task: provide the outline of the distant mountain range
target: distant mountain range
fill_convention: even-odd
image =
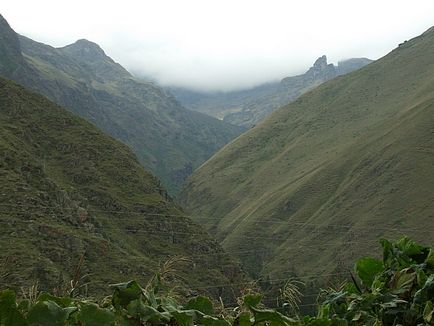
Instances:
[[[188,110],[181,106],[177,100],[163,89],[152,83],[137,79],[120,65],[107,56],[97,44],[84,40],[80,40],[73,44],[60,48],[55,48],[16,34],[10,27],[4,18],[0,16],[0,75],[15,81],[46,96],[50,99],[85,118],[115,138],[120,140],[132,148],[142,165],[157,175],[171,194],[176,194],[187,176],[197,167],[224,145],[239,135],[244,129],[218,120],[209,116]]]
[[[210,93],[210,94],[191,91],[186,89],[173,87],[168,89],[186,108],[210,115],[232,124],[248,128],[253,126],[262,120],[268,115],[282,106],[291,102],[301,95],[326,81],[356,70],[372,62],[372,60],[365,58],[354,58],[339,62],[337,66],[332,64],[328,64],[326,56],[319,57],[312,67],[304,74],[296,76],[284,78],[281,82],[270,83],[258,86],[248,90],[229,92]]]
[[[280,279],[289,275],[300,276],[307,282],[316,282],[332,274],[336,280],[351,267],[352,258],[373,253],[379,237],[396,238],[406,234],[428,245],[434,245],[434,27],[422,35],[402,44],[386,56],[350,74],[329,80],[273,113],[269,117],[225,147],[204,164],[190,177],[182,196],[186,209],[197,216],[196,220],[218,237],[224,248],[237,252],[250,251],[238,256],[252,275]],[[309,77],[314,80],[317,68],[326,76],[335,75],[336,70],[321,58],[304,77],[285,79],[282,84],[292,84]]]

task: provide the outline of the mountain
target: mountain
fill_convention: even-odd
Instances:
[[[181,185],[189,174],[221,147],[239,135],[244,129],[223,122],[209,116],[185,109],[169,94],[161,88],[152,83],[137,79],[120,65],[107,56],[98,45],[86,40],[81,40],[62,48],[55,48],[16,34],[1,16],[0,19],[0,74],[42,94],[55,102],[80,115],[96,125],[103,130],[131,147],[144,167],[148,169],[161,179],[162,184],[172,193],[176,195]]]
[[[205,94],[187,90],[180,88],[171,88],[169,89],[180,102],[188,108],[200,112],[216,117],[232,124],[247,127],[252,127],[278,108],[293,101],[302,94],[316,87],[326,81],[356,70],[372,62],[372,60],[364,58],[354,58],[339,62],[337,66],[332,64],[328,64],[326,56],[319,57],[312,67],[304,74],[296,76],[284,78],[281,82],[277,82],[265,84],[247,90],[222,93],[215,93]]]
[[[270,82],[250,89],[238,91],[226,92],[212,92],[206,93],[185,89],[181,87],[168,87],[167,90],[174,95],[176,99],[182,103],[186,108],[212,116],[222,120],[228,115],[232,113],[241,111],[244,104],[250,101],[260,99],[266,98],[275,93],[280,87],[280,82]]]
[[[217,297],[222,295],[227,298],[234,296],[230,287],[217,287],[216,284],[230,284],[245,279],[239,267],[201,227],[191,221],[171,199],[155,177],[144,170],[128,147],[100,131],[94,126],[37,94],[29,91],[14,83],[0,77],[0,223],[1,227],[0,248],[0,287],[25,288],[38,284],[41,290],[63,289],[76,275],[86,276],[84,282],[90,282],[85,288],[89,295],[99,294],[109,290],[107,285],[134,278],[144,284],[169,257],[180,256],[187,258],[188,262],[175,267],[186,288],[208,292]],[[76,272],[82,258],[81,273]]]
[[[198,221],[218,237],[225,249],[237,251],[247,250],[251,253],[239,257],[251,274],[274,278],[286,275],[327,275],[344,271],[354,255],[360,256],[374,251],[378,237],[392,238],[404,233],[424,243],[433,244],[434,216],[434,27],[422,35],[402,44],[386,56],[350,74],[338,77],[321,85],[290,104],[281,108],[264,121],[225,147],[199,168],[189,179],[183,192],[182,199],[188,211],[193,213]]]

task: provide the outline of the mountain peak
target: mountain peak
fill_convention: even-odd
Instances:
[[[330,79],[336,77],[336,67],[332,64],[328,64],[326,55],[323,55],[317,59],[314,63],[312,67],[304,74],[305,78],[306,78],[311,81],[325,81]]]
[[[103,51],[99,45],[94,42],[90,41],[86,39],[80,39],[75,42],[76,43],[70,44],[78,47],[85,48],[86,48],[90,50]]]
[[[58,50],[78,61],[85,64],[87,68],[95,74],[95,78],[99,78],[100,81],[105,80],[112,80],[125,77],[130,77],[130,74],[124,68],[109,57],[99,45],[86,39],[79,39],[74,43],[59,49]]]
[[[86,39],[79,39],[74,43],[61,48],[65,51],[81,59],[88,61],[93,61],[102,57],[108,57],[99,45]]]
[[[322,68],[327,66],[327,59],[326,55],[322,55],[322,56],[318,58],[315,62],[313,66],[315,68]]]

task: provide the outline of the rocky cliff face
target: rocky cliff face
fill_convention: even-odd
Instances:
[[[337,76],[337,71],[336,67],[332,64],[327,64],[327,58],[324,54],[316,60],[314,64],[303,76],[306,81],[312,83],[323,82],[333,78]],[[282,83],[285,83],[285,80],[282,80]]]
[[[229,123],[248,127],[256,124],[261,121],[272,112],[280,107],[293,101],[301,95],[327,81],[339,76],[356,70],[373,61],[363,58],[354,58],[347,61],[342,61],[336,66],[327,62],[327,57],[324,55],[317,59],[313,65],[306,73],[296,76],[284,78],[281,83],[276,85],[275,89],[264,97],[260,98],[253,98],[244,103],[242,107],[239,111],[226,115],[223,120]]]
[[[325,54],[317,59],[311,68],[304,74],[292,77],[284,78],[281,82],[282,86],[290,92],[294,92],[295,91],[301,94],[310,89],[322,83],[338,76],[346,74],[361,68],[371,62],[372,60],[364,58],[354,58],[339,62],[337,66],[328,63]]]

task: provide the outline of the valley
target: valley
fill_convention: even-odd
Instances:
[[[350,49],[340,52],[353,54],[335,65],[323,54],[302,74],[278,79],[269,77],[249,88],[236,87],[226,92],[217,91],[211,75],[246,82],[250,76],[265,74],[263,68],[244,76],[235,69],[221,76],[222,62],[236,57],[236,45],[246,46],[241,39],[221,51],[213,45],[212,68],[206,67],[206,41],[202,37],[198,53],[184,62],[191,71],[180,65],[189,52],[181,49],[182,41],[168,47],[165,34],[163,25],[153,26],[160,34],[140,45],[128,39],[139,36],[148,37],[154,29],[133,30],[101,38],[104,44],[130,45],[123,50],[107,46],[107,54],[98,44],[83,38],[56,47],[35,40],[17,28],[18,34],[0,14],[0,326],[44,325],[57,318],[58,325],[170,325],[174,326],[361,325],[433,324],[434,284],[434,96],[434,27],[401,43],[386,54],[368,59]],[[322,47],[310,42],[306,41],[306,54],[337,53],[328,42]],[[123,67],[141,68],[145,65],[155,74],[144,79]],[[136,53],[120,64],[112,58],[123,52]],[[273,60],[284,57],[272,48],[263,50]],[[209,82],[200,78],[209,69]],[[160,64],[168,59],[172,71]],[[255,70],[258,62],[247,56]],[[171,60],[181,63],[173,68]],[[168,86],[177,81],[181,86]]]
[[[10,27],[4,18],[0,16],[0,74],[44,95],[53,101],[88,120],[110,135],[130,146],[137,156],[140,163],[155,174],[172,195],[176,195],[187,176],[197,167],[224,145],[240,134],[245,129],[219,121],[212,117],[185,109],[169,94],[160,87],[151,82],[140,80],[134,77],[120,65],[107,56],[97,44],[83,39],[62,48],[55,48],[16,34]]]
[[[327,62],[327,57],[324,55],[317,59],[311,68],[303,74],[297,76],[287,77],[278,82],[273,82],[257,86],[251,89],[239,91],[215,93],[210,94],[195,92],[179,88],[168,88],[168,91],[173,93],[176,98],[186,107],[192,110],[207,114],[234,125],[250,128],[254,126],[264,119],[270,114],[279,108],[293,101],[301,95],[320,85],[321,83],[356,70],[372,62],[372,60],[365,58],[354,58],[342,61],[336,66]]]
[[[0,150],[1,200],[0,205],[1,245],[0,266],[7,271],[1,282],[15,289],[33,286],[36,282],[42,290],[63,289],[74,276],[79,265],[81,293],[100,295],[107,291],[107,284],[126,277],[146,282],[169,257],[183,257],[184,263],[177,267],[186,289],[203,288],[207,292],[231,297],[230,288],[206,288],[211,278],[215,284],[237,283],[244,279],[243,273],[234,260],[204,231],[187,217],[179,206],[174,202],[152,174],[143,170],[133,153],[128,147],[100,131],[92,125],[39,95],[1,77],[0,82]],[[191,265],[195,265],[194,272],[207,278],[191,278]]]
[[[355,72],[334,79],[323,84],[272,114],[264,121],[221,150],[197,170],[188,181],[182,195],[182,203],[195,219],[219,239],[226,250],[251,250],[250,254],[238,256],[245,268],[256,277],[280,278],[291,273],[296,277],[314,272],[328,276],[345,267],[352,257],[371,252],[378,237],[397,237],[403,232],[432,246],[434,203],[433,172],[434,124],[434,29],[403,44],[384,57]]]

